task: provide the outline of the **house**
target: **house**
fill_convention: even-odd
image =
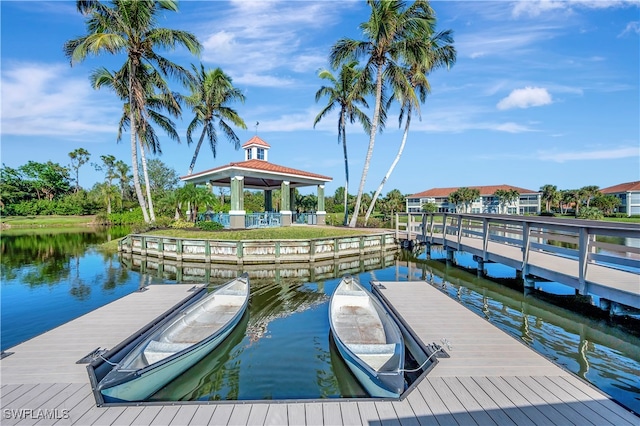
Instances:
[[[480,193],[480,197],[473,201],[468,212],[473,213],[497,213],[520,214],[539,214],[541,210],[541,193],[537,191],[521,188],[504,184],[502,185],[480,186],[469,186],[470,189],[478,189]],[[423,204],[432,203],[436,204],[439,212],[456,212],[456,205],[449,202],[449,195],[459,189],[459,187],[453,187],[449,188],[434,188],[418,193],[406,197],[406,212],[421,212]],[[498,197],[494,196],[495,192],[500,189],[505,190],[516,190],[520,195],[518,200],[506,206],[501,206]]]
[[[627,216],[640,216],[640,181],[634,181],[620,184],[599,190],[603,195],[612,195],[617,197],[620,199],[621,203],[617,210],[618,213],[626,213]]]

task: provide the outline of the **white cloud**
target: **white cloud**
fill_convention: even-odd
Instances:
[[[640,21],[633,21],[628,23],[624,30],[618,35],[618,39],[624,37],[629,34],[632,35],[636,34],[640,34]]]
[[[552,103],[552,98],[547,89],[535,87],[526,87],[523,89],[514,89],[509,95],[498,102],[497,107],[499,110],[503,110],[515,108],[526,108],[546,105]]]
[[[65,64],[15,63],[8,65],[4,64],[1,77],[2,97],[2,135],[46,135],[62,137],[81,138],[86,134],[105,133],[117,134],[117,122],[120,112],[115,96],[112,97],[114,103],[105,102],[107,95],[92,90],[85,74],[75,78],[71,68]],[[111,122],[106,121],[104,117],[110,117]]]
[[[590,160],[605,160],[627,158],[640,157],[640,149],[636,146],[634,147],[623,147],[615,149],[608,149],[588,151],[560,152],[539,152],[537,157],[541,160],[562,163],[569,161]]]
[[[266,86],[279,87],[292,85],[295,81],[295,74],[313,71],[327,63],[327,55],[321,55],[309,47],[320,32],[339,20],[342,10],[355,6],[350,2],[332,3],[332,8],[321,2],[277,1],[249,2],[236,0],[231,2],[231,8],[221,16],[208,23],[207,28],[212,28],[199,37],[204,40],[202,59],[223,67],[236,80],[242,79],[244,85]],[[292,73],[292,78],[273,77],[278,70]],[[241,76],[255,77],[254,81]]]
[[[564,10],[571,12],[573,8],[600,9],[624,7],[637,5],[637,0],[573,0],[529,0],[525,1],[519,1],[515,2],[512,12],[513,17],[518,17],[522,15],[527,15],[534,17],[544,14],[553,14],[553,11]]]

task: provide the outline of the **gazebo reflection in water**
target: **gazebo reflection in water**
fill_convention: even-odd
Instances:
[[[209,220],[220,223],[226,228],[235,229],[289,226],[295,223],[324,225],[326,215],[324,193],[325,183],[331,181],[330,177],[275,164],[268,161],[268,152],[271,146],[256,135],[243,145],[246,160],[239,162],[233,162],[223,166],[181,177],[182,182],[222,187],[231,187],[231,209],[229,213],[207,212],[199,215],[199,220]],[[295,191],[298,187],[317,186],[317,205],[314,213],[296,213]],[[244,208],[244,189],[264,190],[264,200],[265,212],[247,213]],[[273,209],[272,190],[280,190],[279,211]]]

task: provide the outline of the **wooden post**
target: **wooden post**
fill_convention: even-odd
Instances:
[[[397,242],[399,239],[399,214],[397,213],[395,213],[395,238]]]
[[[589,237],[587,228],[582,227],[579,231],[579,259],[578,263],[579,267],[578,275],[579,285],[579,290],[580,294],[587,294],[586,283],[586,276],[588,259]]]
[[[530,249],[530,226],[528,222],[522,222],[522,245],[523,243],[522,250],[523,255],[522,262],[522,272],[525,277],[528,275],[528,261]]]

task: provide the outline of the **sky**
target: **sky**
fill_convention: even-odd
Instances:
[[[636,1],[526,1],[432,1],[437,17],[437,30],[452,30],[458,59],[452,68],[435,70],[429,77],[431,91],[418,116],[413,117],[404,154],[383,189],[383,194],[395,188],[408,195],[432,188],[506,184],[537,191],[547,183],[562,189],[574,189],[589,185],[604,187],[640,180],[640,3]],[[315,92],[325,83],[317,76],[320,69],[329,67],[328,56],[332,46],[341,38],[364,39],[358,25],[368,19],[369,9],[365,1],[181,1],[179,13],[166,12],[159,20],[160,26],[193,32],[204,46],[199,58],[182,49],[158,52],[185,67],[201,63],[207,68],[221,67],[244,94],[247,101],[233,105],[249,128],[235,130],[242,144],[256,134],[270,144],[269,162],[333,177],[324,192],[329,196],[344,183],[343,151],[337,140],[337,113],[326,117],[314,128],[313,121],[328,100],[315,101]],[[63,43],[86,33],[84,20],[71,1],[1,1],[1,87],[0,157],[3,164],[16,168],[31,160],[69,165],[69,152],[81,147],[91,152],[91,162],[100,162],[100,155],[111,154],[131,165],[128,134],[120,144],[115,141],[123,105],[111,91],[91,89],[88,74],[100,66],[116,71],[123,64],[123,56],[102,55],[71,66],[62,51]],[[365,191],[375,190],[395,157],[402,138],[397,105],[391,108],[385,130],[377,136]],[[162,154],[158,158],[181,175],[186,174],[195,146],[186,144],[186,127],[193,117],[187,108],[175,125],[183,143],[178,144],[161,134]],[[347,127],[351,193],[357,192],[369,139],[360,126]],[[244,159],[221,134],[215,160],[206,142],[200,151],[194,173]],[[87,163],[80,170],[80,185],[89,188],[104,177]],[[372,116],[373,100],[367,113]],[[302,193],[316,192],[312,187]]]

